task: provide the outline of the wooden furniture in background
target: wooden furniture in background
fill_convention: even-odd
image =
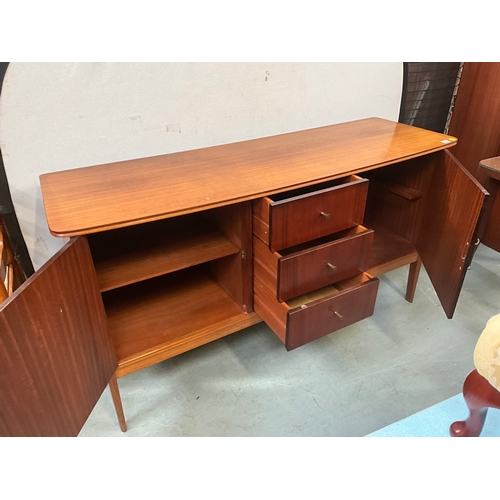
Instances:
[[[463,396],[467,406],[469,414],[465,420],[453,422],[449,430],[451,437],[477,437],[481,434],[489,408],[500,409],[500,392],[488,382],[488,380],[479,374],[477,370],[473,370],[467,377],[463,386]]]
[[[31,291],[40,286],[39,296],[24,299],[24,289],[12,295],[0,308],[0,320],[14,333],[12,315],[33,307],[22,335],[26,343],[26,357],[34,357],[33,339],[37,339],[37,357],[46,359],[43,386],[36,386],[40,419],[60,419],[54,395],[46,412],[41,410],[49,401],[40,395],[62,376],[69,385],[68,371],[78,364],[78,386],[88,378],[89,390],[76,386],[72,398],[76,400],[82,395],[79,408],[70,405],[66,392],[58,393],[63,411],[89,415],[104,382],[109,381],[122,431],[127,429],[115,378],[121,377],[264,320],[290,349],[372,314],[379,282],[373,275],[422,260],[448,317],[452,316],[457,302],[485,192],[446,150],[455,144],[455,138],[382,119],[372,118],[231,144],[46,174],[40,178],[48,224],[53,235],[72,239],[29,283]],[[27,395],[7,416],[0,408],[1,435],[74,433],[77,423],[70,429],[46,424],[35,430],[31,421],[24,423],[23,405],[29,405]],[[62,285],[54,278],[48,304],[38,302],[47,283],[40,277],[49,272],[62,277]],[[37,331],[47,319],[42,335],[54,336],[55,348]],[[63,257],[76,248],[80,249],[75,258]],[[0,378],[5,381],[17,375],[11,372]],[[87,307],[79,307],[85,292]],[[319,259],[325,259],[325,266],[315,267]],[[64,356],[64,366],[55,359]],[[58,325],[51,323],[60,313]]]
[[[454,422],[450,427],[450,436],[455,437],[475,437],[479,436],[483,428],[489,408],[500,409],[500,313],[488,320],[475,345],[473,359],[475,368],[467,377],[463,386],[463,396],[469,411],[469,415],[465,420]]]
[[[7,228],[2,216],[0,214],[0,302],[6,300],[26,279],[26,278],[18,262],[15,258]]]
[[[0,218],[0,302],[4,301],[13,291],[13,278],[12,265],[13,256],[7,237],[3,222]]]
[[[479,175],[483,180],[484,186],[490,195],[485,202],[479,225],[478,235],[478,239],[491,248],[500,251],[500,219],[497,217],[500,212],[500,155],[492,158],[488,158],[480,161],[478,171]]]
[[[485,169],[479,169],[479,163],[485,159],[500,156],[500,63],[466,62],[464,64],[448,132],[452,135],[461,138],[454,151],[454,155],[472,175],[476,177],[481,184],[485,185],[489,179]],[[488,226],[482,235],[481,242],[496,251],[500,250],[500,198],[492,196],[494,203],[490,212]]]

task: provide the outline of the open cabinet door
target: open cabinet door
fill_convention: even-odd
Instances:
[[[80,237],[72,240],[4,302],[0,304],[0,436],[74,436],[78,434],[117,367],[117,361],[108,333],[105,313],[86,237]]]
[[[417,250],[448,318],[453,316],[468,265],[473,254],[475,232],[485,197],[488,193],[454,157],[448,150],[436,153],[437,162],[432,174],[432,178],[425,202],[425,212],[417,244]]]

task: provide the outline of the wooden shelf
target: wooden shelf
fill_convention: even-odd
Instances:
[[[197,213],[192,215],[94,234],[88,236],[100,288],[103,292],[206,262],[237,253],[239,249],[208,221]]]
[[[409,243],[408,241],[383,227],[366,221],[366,226],[374,230],[374,239],[369,264],[369,268],[366,272],[371,276],[376,277],[385,273],[416,261],[418,258],[418,254],[414,246]]]
[[[255,313],[247,314],[234,302],[202,265],[104,293],[103,297],[108,318],[109,330],[119,362],[117,376],[123,376],[262,321]]]
[[[420,199],[422,195],[421,191],[400,184],[396,182],[386,180],[382,181],[371,179],[370,180],[371,187],[374,187],[388,191],[405,199],[411,201]]]

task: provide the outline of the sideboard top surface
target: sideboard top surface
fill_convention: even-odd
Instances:
[[[455,138],[434,132],[378,118],[370,118],[350,122],[218,146],[55,172],[41,175],[40,180],[47,221],[52,234],[61,237],[81,235],[157,220],[253,199],[270,194],[380,167],[447,148],[457,143]]]

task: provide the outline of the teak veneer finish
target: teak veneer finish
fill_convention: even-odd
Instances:
[[[372,223],[368,223],[374,232],[374,236],[367,273],[373,277],[377,277],[405,265],[409,265],[408,280],[405,297],[408,302],[413,302],[415,292],[421,266],[421,260],[416,248],[403,238],[381,226]]]
[[[49,227],[53,235],[72,238],[68,244],[0,306],[1,345],[0,396],[10,404],[0,406],[0,435],[75,435],[108,382],[122,430],[127,428],[115,379],[261,321],[258,311],[267,308],[266,321],[290,349],[372,314],[379,281],[366,272],[296,297],[296,284],[307,276],[307,254],[302,247],[304,265],[290,260],[289,248],[301,232],[303,241],[315,238],[316,251],[324,252],[317,240],[322,231],[305,234],[301,199],[319,200],[326,183],[338,184],[325,199],[328,204],[352,188],[364,190],[343,200],[364,211],[367,221],[383,227],[404,241],[396,257],[387,249],[377,249],[379,273],[404,262],[416,266],[415,251],[426,267],[448,317],[453,313],[485,192],[446,149],[455,144],[455,138],[382,119],[373,118],[214,147],[45,174],[39,178]],[[253,242],[256,237],[268,244],[269,232],[276,225],[288,228],[281,233],[287,247],[280,251],[286,266],[273,276],[268,263],[253,257]],[[283,217],[267,220],[255,207],[278,205],[296,195]],[[347,216],[342,203],[330,215],[347,221],[346,232],[361,224],[372,234],[370,226]],[[278,273],[285,294],[290,300],[280,302],[275,292]],[[329,227],[325,242],[328,247],[337,228]],[[365,268],[366,253],[356,262]],[[352,250],[347,247],[339,254],[342,259]],[[323,285],[319,277],[313,286]]]
[[[143,280],[172,272],[240,252],[238,247],[232,243],[216,228],[207,220],[201,217],[185,216],[171,220],[162,221],[90,235],[89,240],[101,291],[106,291]]]
[[[478,223],[484,200],[488,193],[448,150],[441,153],[417,158],[371,172],[366,175],[371,182],[367,204],[368,220],[365,225],[372,223],[382,226],[406,240],[414,246],[424,265],[448,318],[453,316],[465,274],[473,255],[474,243],[477,239]],[[404,185],[420,193],[421,197],[410,199],[398,191],[394,192],[388,186],[393,182]],[[383,188],[379,187],[388,178],[392,180]]]
[[[470,265],[473,254],[474,244],[477,238],[478,223],[485,196],[489,193],[462,167],[461,172],[468,175],[457,175],[457,160],[447,151],[443,160],[434,171],[432,178],[432,188],[427,191],[425,208],[423,219],[425,226],[425,236],[417,244],[417,250],[423,262],[435,289],[442,291],[441,302],[448,317],[451,318],[454,312],[465,275],[465,271]],[[442,200],[448,200],[445,205]],[[446,234],[446,238],[441,237]]]
[[[81,238],[71,241],[18,289],[0,307],[0,436],[74,436],[79,432],[116,369],[117,362],[107,329],[106,318],[86,240]]]
[[[192,268],[155,278],[147,282],[142,282],[106,293],[103,297],[108,319],[108,326],[118,359],[117,377],[120,377],[164,360],[198,346],[201,338],[203,343],[217,339],[232,332],[252,325],[261,320],[254,314],[242,314],[242,310],[209,273],[206,269]]]
[[[266,321],[276,334],[283,342],[287,350],[292,350],[305,344],[350,325],[373,314],[375,302],[379,281],[364,273],[351,279],[340,282],[280,303],[276,299],[275,294],[260,280],[261,272],[254,277],[255,310],[264,316]]]
[[[254,257],[267,266],[272,279],[271,288],[277,289],[277,300],[285,301],[363,272],[368,269],[374,235],[372,230],[368,230],[362,226],[358,226],[319,240],[315,240],[308,245],[293,247],[281,252],[271,252],[264,242],[257,238],[254,239]]]
[[[349,228],[362,223],[368,186],[368,181],[355,176],[350,177],[323,184],[286,193],[284,199],[279,195],[262,198],[253,203],[254,216],[265,228],[263,234],[269,236],[263,238],[273,252],[287,248]]]
[[[455,139],[432,132],[377,118],[362,120],[190,151],[81,168],[41,175],[40,180],[49,229],[56,236],[66,237],[87,234],[185,214],[252,199],[376,168],[406,159],[440,150],[454,145]]]

